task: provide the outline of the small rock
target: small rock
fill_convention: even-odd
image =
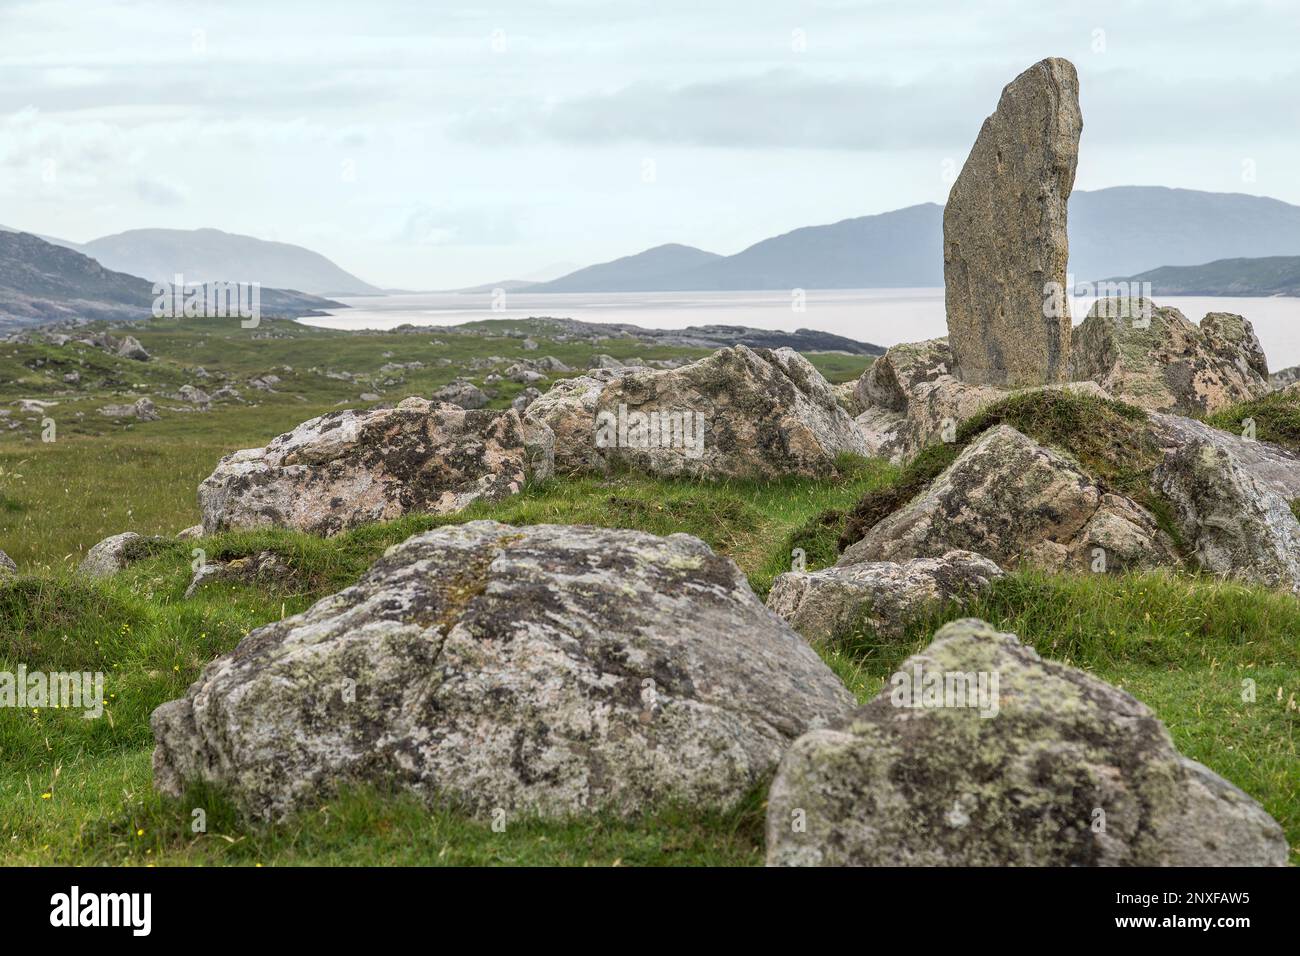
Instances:
[[[809,572],[787,572],[776,577],[766,605],[811,643],[831,643],[852,633],[855,628],[865,624],[877,635],[899,637],[910,623],[922,614],[949,603],[968,599],[986,590],[993,581],[1003,576],[1002,570],[991,561],[972,552],[953,550],[938,558],[921,558],[900,562],[870,562]]]
[[[445,402],[466,409],[480,409],[485,407],[489,400],[487,395],[472,383],[464,380],[457,380],[437,390],[431,395],[431,399],[436,402]]]
[[[0,550],[0,579],[16,575],[18,570],[16,563],[4,552]]]
[[[140,539],[140,535],[134,532],[125,532],[102,540],[89,550],[78,567],[78,573],[96,580],[110,577],[127,566],[131,562],[126,550],[130,543]]]

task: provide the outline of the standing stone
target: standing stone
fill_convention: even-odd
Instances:
[[[944,252],[947,324],[958,378],[969,383],[1021,387],[1066,381],[1068,376],[1071,328],[1067,294],[1067,204],[1074,182],[1081,125],[1077,71],[1069,61],[1050,57],[1029,68],[1004,89],[996,110],[986,121],[948,199],[944,214]]]

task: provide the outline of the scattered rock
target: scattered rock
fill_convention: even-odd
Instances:
[[[1283,389],[1300,381],[1300,366],[1294,366],[1272,373],[1269,377],[1270,386],[1275,390]]]
[[[767,823],[768,865],[959,866],[1282,866],[1289,852],[1283,830],[1251,797],[1202,765],[1179,754],[1164,726],[1146,706],[1121,690],[1071,666],[1041,659],[1032,648],[976,619],[947,624],[924,651],[906,660],[883,693],[850,715],[801,737],[784,756],[769,792]]]
[[[127,566],[130,562],[131,558],[128,552],[128,546],[131,542],[141,539],[140,535],[134,532],[126,532],[103,539],[88,551],[78,567],[78,573],[94,579],[101,579],[110,577]]]
[[[676,800],[704,810],[727,808],[769,774],[792,739],[851,708],[853,697],[803,640],[763,607],[734,563],[687,534],[661,538],[638,531],[540,525],[518,528],[477,520],[417,535],[388,551],[357,584],[316,604],[305,613],[255,629],[233,652],[209,664],[185,696],[154,711],[154,781],[161,792],[178,795],[188,783],[204,779],[226,790],[248,813],[273,818],[328,798],[340,785],[366,782],[412,790],[432,804],[456,804],[480,813],[563,815],[609,811],[628,815]]]
[[[128,335],[121,342],[117,347],[116,351],[118,356],[139,361],[149,361],[150,355],[137,339],[132,336]]]
[[[457,380],[433,392],[431,399],[436,402],[444,402],[468,409],[479,409],[485,407],[488,403],[488,398],[485,393],[471,382],[463,380]]]
[[[132,404],[118,404],[105,406],[98,409],[99,414],[114,418],[124,418],[133,417],[143,421],[158,421],[160,417],[152,400],[147,397],[142,397]]]
[[[0,580],[16,575],[18,571],[16,563],[4,552],[0,550]]]
[[[275,392],[274,386],[280,383],[281,379],[277,375],[271,374],[265,374],[249,379],[249,385],[255,389],[270,392]]]
[[[542,394],[537,388],[529,387],[524,390],[512,400],[512,407],[522,415],[525,410],[537,399],[541,397]]]
[[[210,403],[212,399],[210,395],[201,389],[188,384],[183,386],[179,389],[177,394],[179,399],[195,404],[206,405]]]
[[[187,528],[177,533],[176,538],[184,540],[202,538],[203,532],[203,526],[199,524]]]
[[[1149,410],[1197,416],[1211,414],[1235,403],[1260,397],[1269,391],[1266,361],[1249,321],[1223,312],[1206,315],[1198,329],[1177,309],[1157,306],[1143,298],[1099,299],[1073,335],[1072,378],[1095,380],[1116,398]]]
[[[74,371],[63,374],[63,382],[73,385],[79,384],[81,379],[80,373],[76,371]]]
[[[225,457],[198,489],[205,535],[231,529],[276,526],[329,535],[363,523],[388,520],[413,512],[452,514],[478,499],[497,500],[519,491],[525,480],[523,430],[517,412],[470,411],[409,397],[393,408],[337,411],[306,422],[261,448],[246,449]]]
[[[380,400],[382,398],[379,394],[372,392],[362,392],[358,399],[363,402],[375,402]]]
[[[1004,89],[995,112],[986,119],[944,208],[944,265],[948,332],[958,378],[967,383],[1019,387],[1066,381],[1069,369],[1071,324],[1067,291],[1067,206],[1074,182],[1082,124],[1077,73],[1070,61],[1049,57],[1024,71]],[[1046,286],[1051,282],[1059,292],[1050,309]]]
[[[878,635],[900,636],[909,624],[921,615],[947,603],[961,601],[986,590],[992,581],[1004,575],[995,563],[968,551],[952,550],[937,558],[921,558],[900,562],[872,562],[829,568],[810,573],[790,572],[777,576],[767,600],[767,606],[811,643],[833,642],[847,636],[863,623]]]
[[[56,401],[52,401],[32,399],[20,399],[12,403],[18,406],[19,410],[24,413],[35,414],[42,414],[48,409],[60,404]]]
[[[1174,543],[1145,508],[1124,497],[1105,492],[1073,462],[1002,423],[977,437],[931,485],[907,505],[877,523],[839,557],[840,567],[870,561],[899,561],[923,557],[940,557],[954,549],[973,551],[1007,568],[1026,563],[1053,569],[1094,569],[1098,547],[1103,550],[1101,571],[1181,565]]]
[[[231,386],[223,386],[212,393],[212,401],[242,401],[241,395],[237,389]]]
[[[267,584],[281,582],[292,576],[294,570],[274,552],[267,550],[254,555],[223,561],[204,561],[195,572],[184,594],[184,598],[190,598],[205,585],[214,581]]]

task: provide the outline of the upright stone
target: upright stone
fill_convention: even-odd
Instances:
[[[1018,387],[1060,382],[1068,379],[1071,324],[1066,293],[1068,249],[1067,204],[1074,182],[1081,125],[1077,71],[1067,59],[1048,58],[1027,69],[1003,90],[997,109],[986,121],[948,199],[944,214],[944,250],[947,322],[957,376],[964,382]]]

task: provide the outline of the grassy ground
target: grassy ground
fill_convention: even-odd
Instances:
[[[250,864],[425,864],[750,865],[763,860],[763,792],[758,791],[727,813],[703,814],[669,806],[637,820],[509,821],[504,831],[452,812],[431,813],[402,795],[354,791],[274,828],[249,825],[216,792],[196,791],[175,802],[151,791],[149,712],[181,694],[205,664],[261,624],[295,613],[354,579],[391,543],[449,520],[418,516],[324,540],[278,531],[222,535],[201,542],[211,560],[274,549],[294,572],[271,586],[215,584],[186,600],[193,542],[168,541],[109,582],[87,585],[69,572],[79,553],[105,535],[125,530],[169,534],[198,520],[193,489],[224,451],[257,443],[343,400],[355,405],[359,386],[306,371],[314,366],[374,373],[386,361],[428,360],[455,348],[458,365],[484,355],[524,356],[519,340],[446,334],[350,336],[291,329],[254,347],[211,331],[165,326],[138,336],[158,356],[157,367],[104,358],[118,380],[150,379],[136,390],[93,382],[89,392],[64,394],[29,363],[44,346],[0,347],[0,402],[53,396],[57,401],[58,441],[40,443],[38,420],[0,436],[0,547],[18,560],[25,575],[0,586],[0,668],[105,671],[105,717],[86,721],[76,711],[0,709],[0,863]],[[1300,847],[1300,762],[1297,758],[1300,684],[1300,602],[1287,595],[1176,575],[1041,575],[1017,572],[968,611],[1021,635],[1046,656],[1069,661],[1127,689],[1156,709],[1180,747],[1259,798]],[[862,497],[898,482],[898,471],[877,462],[845,462],[843,481],[709,484],[630,477],[543,483],[495,506],[477,505],[455,520],[489,517],[512,523],[582,523],[694,534],[736,559],[761,595],[801,547],[813,569],[833,562],[846,514]],[[155,394],[162,379],[183,385],[196,364],[240,382],[283,365],[295,367],[276,394],[256,394],[258,404],[200,413],[171,411],[159,401],[164,420],[124,427],[94,416],[93,408],[127,394]],[[904,638],[885,643],[865,632],[819,651],[862,699],[876,693],[895,666],[956,611],[949,608],[915,624]],[[378,388],[386,401],[431,390],[457,371],[442,367]],[[593,348],[544,342],[541,350],[580,368]],[[635,343],[600,343],[597,350],[623,357],[656,355]],[[819,357],[837,379],[853,376],[843,356]],[[1255,682],[1254,703],[1241,700],[1244,680]]]

